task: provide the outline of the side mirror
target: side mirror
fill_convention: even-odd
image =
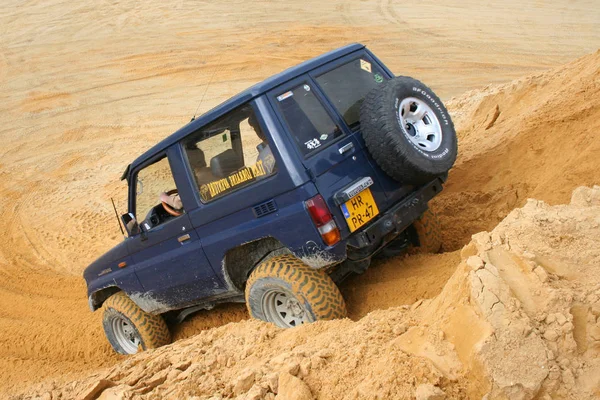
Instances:
[[[138,223],[135,217],[132,213],[122,214],[121,219],[129,237],[131,237],[140,233],[141,231]]]

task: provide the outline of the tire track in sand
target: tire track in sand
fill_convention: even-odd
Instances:
[[[13,367],[0,369],[0,379],[9,388],[16,382],[20,384],[37,381],[40,375],[52,376],[66,370],[81,371],[94,367],[110,365],[119,359],[111,351],[100,329],[90,329],[91,325],[100,327],[99,315],[90,313],[85,300],[85,285],[81,278],[59,273],[54,270],[56,260],[40,246],[34,230],[23,219],[23,211],[35,196],[39,196],[39,185],[24,185],[19,193],[1,187],[0,197],[13,198],[20,195],[13,207],[3,207],[0,211],[0,239],[6,244],[0,248],[0,364]],[[25,369],[36,370],[35,374],[21,374]]]

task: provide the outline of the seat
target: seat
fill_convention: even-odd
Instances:
[[[210,168],[214,176],[218,178],[224,178],[235,172],[242,167],[239,156],[231,148],[213,157],[210,161]]]

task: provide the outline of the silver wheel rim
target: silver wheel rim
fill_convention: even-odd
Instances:
[[[436,150],[440,147],[442,140],[442,131],[440,122],[430,106],[421,100],[413,97],[409,97],[402,100],[398,108],[398,121],[408,139],[420,149],[427,152],[432,152]]]
[[[119,317],[114,317],[111,323],[114,334],[117,341],[124,351],[128,354],[133,354],[137,353],[138,347],[141,343],[141,339],[139,335],[133,325],[127,320],[123,318]]]
[[[298,326],[311,321],[307,312],[303,305],[290,293],[280,289],[267,291],[263,296],[262,301],[262,306],[265,316],[269,322],[272,322],[278,326],[284,328],[290,328]]]

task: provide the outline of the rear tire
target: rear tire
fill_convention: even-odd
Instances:
[[[436,213],[430,208],[421,215],[412,225],[416,233],[419,244],[420,245],[411,247],[411,253],[437,253],[440,251],[442,243],[441,234],[441,226]]]
[[[140,348],[144,350],[155,348],[171,343],[171,336],[168,328],[162,316],[158,315],[152,315],[145,312],[136,304],[123,292],[117,292],[108,298],[103,305],[103,325],[106,336],[115,351],[121,354],[134,354],[138,352]]]
[[[290,255],[275,256],[260,264],[252,273],[247,281],[245,294],[247,307],[250,315],[254,318],[273,323],[281,328],[289,328],[316,321],[333,319],[346,317],[347,313],[344,300],[337,286],[324,271],[311,268],[300,260]]]
[[[368,93],[361,106],[360,113],[361,130],[367,149],[381,169],[397,181],[406,184],[420,185],[448,172],[455,162],[457,154],[457,140],[454,126],[448,112],[439,98],[425,85],[419,81],[408,77],[395,77]]]

